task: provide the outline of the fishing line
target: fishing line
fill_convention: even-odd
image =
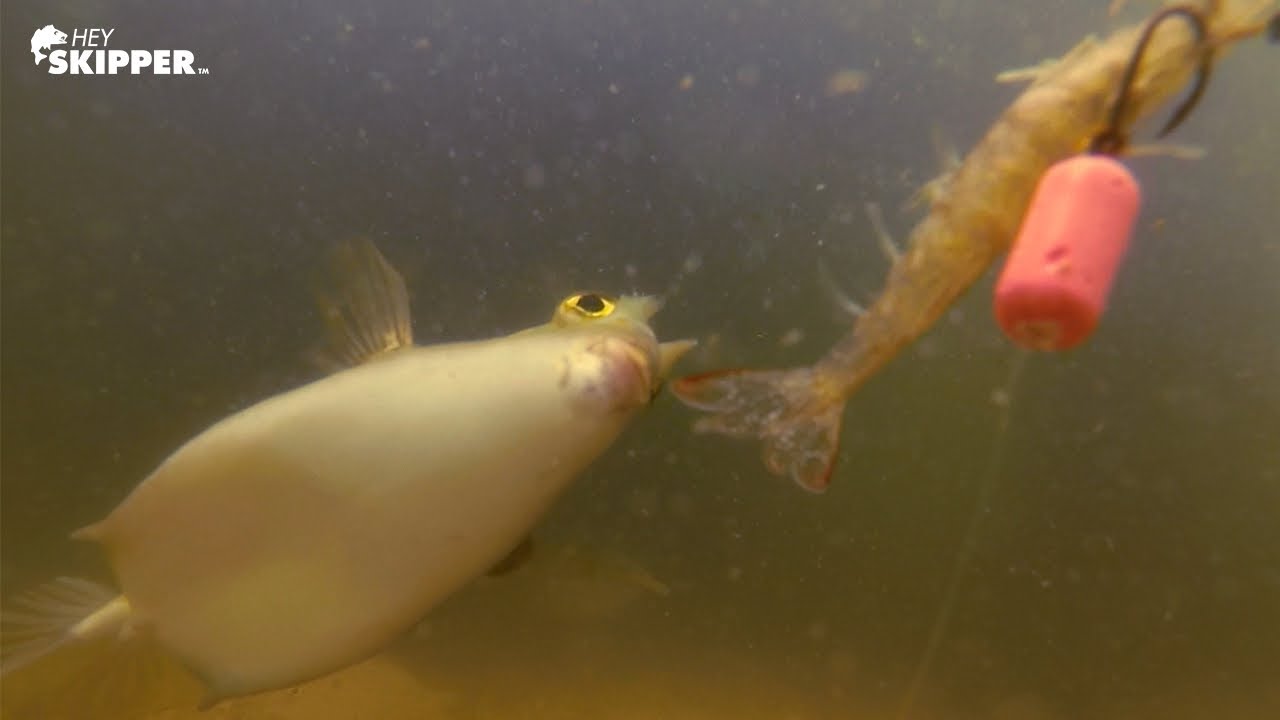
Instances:
[[[944,595],[934,619],[925,647],[897,716],[901,720],[908,718],[927,679],[941,643],[949,628],[960,585],[968,571],[976,551],[978,535],[982,521],[997,486],[1005,455],[1006,439],[1014,404],[1016,388],[1023,373],[1029,352],[1020,349],[1013,357],[1008,375],[996,401],[1000,409],[988,457],[971,514]]]

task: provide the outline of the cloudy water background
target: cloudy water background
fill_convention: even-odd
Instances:
[[[317,377],[303,358],[320,336],[310,283],[335,242],[368,234],[407,278],[420,342],[487,337],[543,322],[560,297],[577,288],[673,293],[655,323],[662,338],[700,337],[683,370],[810,363],[849,325],[818,279],[821,265],[857,298],[874,294],[886,270],[861,207],[874,200],[901,237],[920,216],[904,204],[938,169],[935,132],[967,149],[1019,91],[992,77],[1066,51],[1083,36],[1141,18],[1145,3],[1112,20],[1103,2],[917,0],[418,2],[5,2],[3,6],[2,297],[0,576],[5,597],[62,573],[110,579],[97,548],[67,541],[67,532],[103,516],[174,447],[228,413]],[[850,403],[832,489],[816,497],[766,473],[753,445],[690,433],[693,415],[664,395],[570,491],[538,532],[554,550],[511,578],[482,581],[453,599],[383,657],[301,688],[226,704],[208,717],[671,718],[880,718],[910,707],[914,718],[1265,718],[1280,715],[1280,276],[1279,48],[1254,40],[1221,61],[1203,104],[1173,139],[1209,150],[1201,161],[1148,158],[1132,162],[1146,192],[1139,230],[1101,329],[1087,346],[1068,355],[1031,357],[1016,387],[1006,385],[1016,356],[991,319],[989,277]],[[128,663],[99,646],[5,677],[3,717],[189,717],[198,693],[190,678],[162,662]],[[48,76],[29,54],[29,32],[44,25],[115,28],[113,48],[189,48],[207,76]],[[922,658],[983,483],[991,490],[945,632],[924,673]],[[986,472],[994,442],[1004,447],[996,473]]]

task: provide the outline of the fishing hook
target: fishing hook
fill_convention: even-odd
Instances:
[[[1121,128],[1125,107],[1129,97],[1132,85],[1143,56],[1155,31],[1163,21],[1175,16],[1181,16],[1189,22],[1193,29],[1196,43],[1202,45],[1206,42],[1207,31],[1204,19],[1198,9],[1188,5],[1166,7],[1151,18],[1143,32],[1121,78],[1119,92],[1111,110],[1107,125],[1091,142],[1090,153],[1118,154],[1127,144],[1127,133]],[[1205,47],[1201,53],[1192,90],[1176,109],[1156,136],[1163,137],[1178,127],[1195,107],[1204,93],[1212,70],[1213,53],[1211,48]]]

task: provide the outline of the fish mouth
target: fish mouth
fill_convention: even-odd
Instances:
[[[596,338],[568,361],[566,376],[562,383],[576,399],[575,404],[586,412],[626,413],[648,404],[653,396],[654,366],[653,353],[643,343],[613,335]]]
[[[619,339],[618,342],[621,360],[626,369],[611,368],[609,373],[613,376],[625,375],[630,377],[630,382],[625,378],[618,380],[618,384],[631,385],[620,393],[626,405],[639,404],[647,404],[657,392],[654,386],[653,369],[654,365],[652,354],[648,349],[632,341]]]

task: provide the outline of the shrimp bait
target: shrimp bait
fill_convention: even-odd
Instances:
[[[1098,139],[1118,145],[1094,150],[1123,152],[1130,128],[1173,98],[1194,76],[1202,88],[1209,67],[1234,43],[1264,33],[1275,33],[1275,0],[1209,0],[1198,5],[1176,4],[1177,13],[1196,16],[1196,23],[1149,22],[1117,31],[1105,39],[1087,38],[1058,60],[1005,77],[1030,80],[1030,86],[1008,107],[950,176],[930,183],[930,212],[913,230],[906,250],[895,257],[882,291],[845,336],[812,365],[779,370],[723,370],[681,378],[671,388],[684,403],[705,413],[695,424],[695,431],[761,440],[765,465],[772,473],[789,477],[808,491],[823,492],[829,484],[837,451],[843,411],[848,399],[885,364],[926,331],[1012,245],[1039,181],[1051,166],[1090,149]],[[1195,91],[1174,116],[1185,115],[1200,97]],[[1117,103],[1117,88],[1124,88],[1122,101]]]

